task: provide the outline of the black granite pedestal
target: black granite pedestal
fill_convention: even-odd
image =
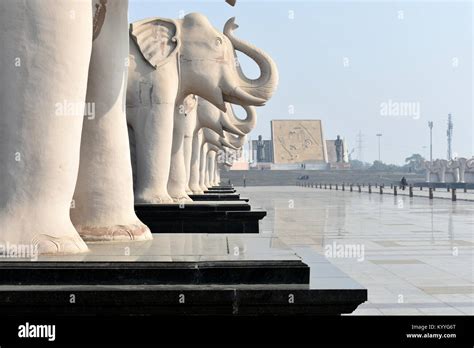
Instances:
[[[135,210],[137,215],[150,229],[154,233],[259,233],[259,221],[266,216],[266,212],[262,210],[252,209],[248,203],[241,201],[215,202],[210,201],[208,202],[190,202],[182,204],[135,204]]]
[[[5,315],[79,314],[88,315],[235,315],[290,315],[301,314],[310,315],[351,313],[359,304],[367,300],[367,291],[326,261],[311,259],[314,269],[276,238],[255,236],[169,234],[155,236],[154,240],[150,242],[90,244],[91,253],[83,255],[59,256],[44,256],[34,261],[8,259],[0,262],[0,314]],[[314,277],[320,267],[325,270],[323,276],[327,277],[328,267],[334,268],[332,278],[323,282]],[[75,304],[70,304],[73,293]]]
[[[213,186],[208,189],[212,190],[227,189],[233,189],[235,188],[231,185],[220,185],[216,186]]]
[[[85,262],[8,262],[0,263],[0,284],[5,285],[66,285],[71,286],[82,285],[202,285],[219,284],[223,285],[236,284],[309,284],[309,267],[300,260],[256,260],[248,261],[229,258],[228,260],[203,261],[179,261],[173,262],[157,261],[99,262],[95,261]]]
[[[214,193],[229,194],[236,193],[236,190],[234,189],[217,189],[211,190],[213,189],[207,189],[209,190],[205,190],[204,193]]]
[[[250,200],[247,198],[241,198],[239,193],[228,193],[224,194],[218,193],[206,193],[204,194],[190,194],[189,197],[194,201],[243,201],[247,202]]]
[[[0,286],[0,311],[2,316],[47,315],[74,315],[95,316],[99,315],[130,316],[156,315],[183,316],[195,315],[202,316],[249,316],[270,315],[274,316],[309,315],[338,315],[352,313],[359,305],[367,300],[367,292],[363,289],[315,289],[284,285],[280,286],[257,285],[231,286],[154,286],[90,286],[77,285],[56,287],[52,286],[31,286],[26,289],[22,286]],[[74,295],[75,303],[71,305],[71,295]]]

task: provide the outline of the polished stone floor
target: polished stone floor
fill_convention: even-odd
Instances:
[[[369,301],[361,305],[354,313],[361,315],[459,315],[474,314],[474,203],[467,201],[452,202],[447,199],[430,200],[424,197],[414,197],[373,194],[343,191],[325,190],[290,186],[286,187],[239,187],[239,193],[249,197],[253,207],[260,207],[268,211],[268,215],[261,223],[262,235],[273,235],[278,237],[311,265],[312,279],[319,282],[331,279],[331,284],[337,284],[338,273],[313,263],[319,258],[326,259],[368,289]]]

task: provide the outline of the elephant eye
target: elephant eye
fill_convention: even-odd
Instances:
[[[220,46],[224,43],[223,42],[222,38],[218,37],[217,37],[215,41],[215,44],[216,46]]]

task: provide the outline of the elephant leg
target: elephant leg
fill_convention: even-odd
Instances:
[[[172,203],[173,201],[167,190],[167,186],[169,177],[172,145],[173,125],[173,117],[165,117],[162,115],[173,115],[174,107],[174,103],[163,104],[154,104],[150,107],[137,107],[133,109],[134,119],[133,129],[135,130],[136,155],[137,163],[137,184],[135,190],[135,201],[142,203]]]
[[[218,154],[216,151],[213,166],[213,186],[217,186],[218,184],[218,178],[217,171],[218,163],[217,156],[218,158]]]
[[[206,177],[205,184],[208,188],[212,186],[212,182],[211,184],[212,179],[213,167],[213,162],[212,155],[216,153],[213,151],[209,151],[207,154]]]
[[[212,166],[213,166],[212,171],[212,180],[211,185],[213,186],[217,186],[217,177],[216,173],[217,165],[217,154],[218,153],[214,152],[214,158]]]
[[[202,132],[198,131],[194,135],[192,139],[192,152],[190,166],[190,173],[189,184],[190,188],[194,194],[204,194],[202,189],[199,182],[200,175],[201,149],[201,145],[203,136]]]
[[[92,24],[92,7],[89,1],[73,1],[41,0],[33,1],[1,0],[0,5],[0,77],[2,81],[0,91],[0,243],[21,244],[33,247],[37,252],[45,254],[58,253],[76,253],[88,251],[87,247],[73,226],[69,214],[78,172],[83,113],[87,84],[87,76],[91,50]]]
[[[136,148],[135,133],[133,129],[130,125],[127,125],[129,142],[130,152],[132,170],[133,178],[133,187],[136,187],[137,180],[136,176],[137,170],[136,160],[137,162],[136,155]]]
[[[192,147],[193,137],[189,135],[185,135],[184,141],[183,144],[184,154],[185,174],[186,172],[185,181],[185,190],[187,194],[192,194],[193,192],[190,187],[189,182],[190,184],[191,169]]]
[[[220,184],[220,180],[219,169],[217,163],[217,159],[215,164],[214,181],[214,185],[217,186]]]
[[[200,171],[199,184],[202,191],[205,191],[209,188],[205,185],[207,168],[207,154],[208,148],[207,143],[205,143],[201,146],[200,165]]]
[[[128,69],[125,63],[129,53],[128,38],[128,1],[108,1],[105,18],[100,32],[93,43],[89,74],[86,103],[86,113],[83,126],[79,172],[74,198],[75,206],[71,211],[71,219],[84,240],[90,241],[135,240],[152,240],[151,231],[136,217],[134,209],[133,181],[128,134],[125,111],[125,95]]]
[[[191,117],[188,116],[186,121],[186,130],[183,143],[184,158],[185,172],[185,192],[188,194],[192,194],[193,192],[190,187],[191,167],[192,155],[193,149],[193,138],[194,130],[196,126],[196,114],[194,111],[193,116],[194,120],[190,120]]]
[[[168,184],[167,186],[168,192],[174,202],[191,201],[185,190],[186,186],[186,170],[184,160],[184,140],[186,123],[185,114],[181,113],[178,106],[175,111],[172,146],[170,166],[170,172]]]

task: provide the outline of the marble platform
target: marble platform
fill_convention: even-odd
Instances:
[[[351,312],[367,299],[367,290],[332,266],[333,271],[339,282],[314,282],[314,272],[318,272],[318,266],[311,270],[293,250],[274,237],[220,235],[158,234],[153,241],[140,243],[90,244],[91,253],[85,255],[65,256],[44,256],[35,261],[16,259],[5,259],[0,264],[0,313],[8,315],[59,313],[64,314],[84,314],[145,315],[149,314],[190,315],[258,315],[262,314],[283,315],[305,314],[310,315],[322,314],[337,315]],[[323,259],[318,259],[319,264],[325,276],[331,265]],[[76,299],[73,306],[69,301],[72,293]]]
[[[450,193],[444,189],[434,191],[435,200],[416,195],[427,194],[427,190],[414,190],[415,198],[408,197],[407,190],[398,192],[398,197],[391,194],[380,195],[374,188],[373,194],[344,191],[329,190],[290,186],[238,188],[241,194],[250,197],[252,204],[260,206],[268,212],[268,216],[261,223],[261,234],[276,236],[293,249],[313,269],[312,258],[301,252],[302,248],[316,252],[368,289],[369,301],[359,306],[354,315],[474,315],[474,205],[470,197],[474,193],[458,191],[458,201],[452,202],[449,198]],[[362,257],[355,255],[326,255],[327,249],[335,246],[364,248]],[[318,275],[323,275],[324,266],[319,266]],[[446,194],[447,199],[435,199]],[[331,271],[326,277],[335,277]],[[319,280],[326,283],[330,278]],[[459,199],[464,196],[466,200]]]
[[[152,241],[132,243],[89,243],[90,253],[83,255],[61,256],[42,256],[36,262],[12,258],[0,263],[0,284],[7,285],[153,285],[249,284],[309,284],[309,268],[296,254],[277,239],[271,238],[252,238],[199,234],[164,234],[155,236]]]
[[[151,229],[152,233],[259,233],[259,221],[266,216],[266,212],[258,209],[252,209],[249,204],[243,201],[208,201],[204,202],[193,202],[166,204],[136,204],[135,209],[137,216]]]

